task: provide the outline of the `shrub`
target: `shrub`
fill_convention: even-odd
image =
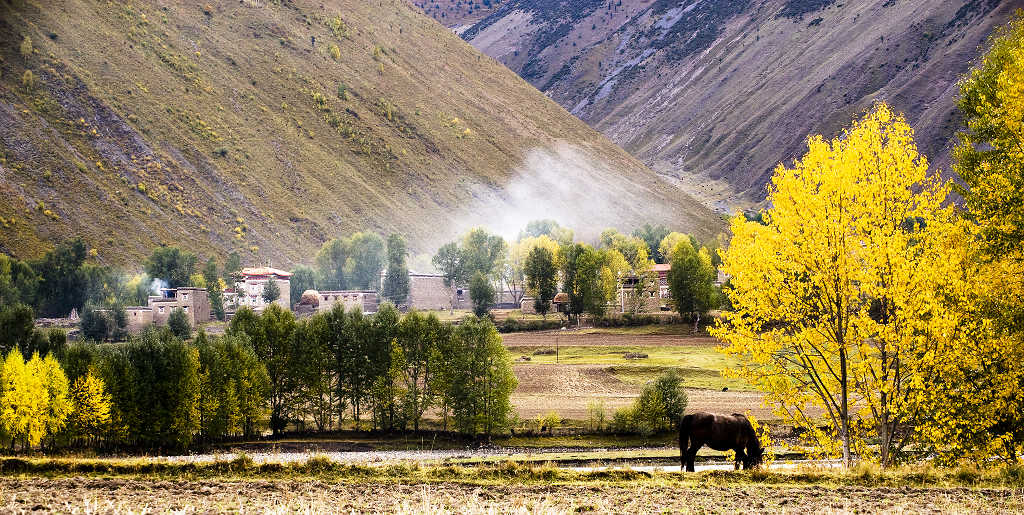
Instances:
[[[562,321],[558,319],[542,320],[526,320],[511,318],[506,318],[498,327],[499,332],[506,333],[526,331],[537,331],[558,329],[562,327]]]
[[[36,84],[36,80],[34,75],[31,70],[26,70],[22,76],[21,82],[24,88],[31,90],[35,88]]]
[[[591,431],[600,431],[604,430],[606,422],[605,408],[603,400],[595,400],[588,403],[587,409],[588,413],[588,426]]]
[[[549,434],[553,433],[553,430],[561,424],[562,420],[561,416],[553,410],[543,415],[538,415],[536,420],[539,432],[543,432],[546,430]]]
[[[631,408],[622,408],[615,411],[612,418],[611,425],[612,430],[617,433],[628,433],[635,432],[636,428],[634,420],[634,410]]]
[[[31,38],[29,36],[25,36],[20,46],[20,51],[21,55],[25,58],[29,58],[33,53],[33,46]]]
[[[341,58],[341,54],[340,49],[336,44],[331,44],[329,48],[329,52],[332,58],[336,60],[338,60]]]
[[[168,319],[168,326],[170,330],[174,335],[183,340],[190,338],[192,329],[185,312],[180,307],[173,310]]]

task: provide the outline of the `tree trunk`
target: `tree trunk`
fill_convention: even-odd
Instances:
[[[843,453],[844,464],[846,468],[851,468],[852,462],[850,443],[848,401],[848,386],[847,363],[847,355],[845,345],[841,342],[840,353],[841,397],[841,422]]]

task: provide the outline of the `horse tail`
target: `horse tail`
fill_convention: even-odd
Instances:
[[[689,436],[691,428],[693,416],[692,414],[682,417],[679,423],[679,444],[680,450],[681,468],[685,470],[686,462],[686,454],[689,444]]]

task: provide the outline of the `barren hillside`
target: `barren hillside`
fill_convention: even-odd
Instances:
[[[515,75],[403,1],[246,1],[200,4],[174,0],[155,2],[65,0],[0,2],[0,251],[24,257],[38,256],[59,239],[81,234],[103,262],[134,262],[158,243],[180,243],[203,254],[243,249],[249,259],[271,260],[278,266],[308,259],[325,239],[363,229],[405,232],[418,252],[481,222],[505,231],[532,218],[555,217],[578,227],[616,225],[623,229],[649,221],[670,223],[709,236],[721,227],[721,220]]]

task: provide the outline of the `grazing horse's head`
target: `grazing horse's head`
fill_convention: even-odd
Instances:
[[[743,465],[744,469],[749,469],[761,465],[763,461],[763,450],[756,440],[748,447],[743,460]]]

